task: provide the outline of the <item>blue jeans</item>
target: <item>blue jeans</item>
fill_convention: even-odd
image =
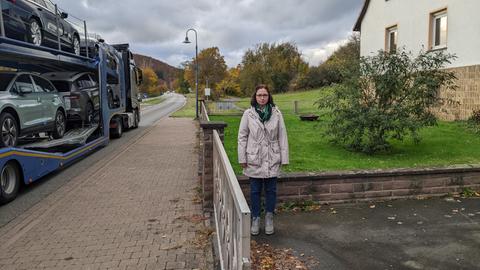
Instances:
[[[266,190],[265,191],[265,196],[266,200],[265,204],[266,208],[266,212],[270,212],[273,213],[275,209],[276,199],[276,188],[277,178],[276,177],[272,178],[268,178],[264,179],[260,178],[250,178],[250,197],[251,203],[252,217],[260,217],[261,207],[261,197],[262,189]]]

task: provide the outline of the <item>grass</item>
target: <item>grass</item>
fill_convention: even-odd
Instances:
[[[158,96],[160,97],[151,98],[142,102],[142,104],[149,105],[154,105],[162,103],[165,99],[165,97],[163,96]]]
[[[275,95],[274,99],[284,115],[289,139],[290,157],[290,164],[282,169],[287,172],[308,172],[365,169],[394,168],[415,168],[433,166],[443,166],[459,164],[480,164],[480,136],[469,130],[463,122],[441,122],[436,126],[422,129],[420,133],[422,140],[419,144],[414,144],[412,140],[408,139],[402,142],[392,141],[392,150],[388,153],[369,155],[347,151],[342,147],[331,144],[322,134],[325,129],[324,122],[306,122],[300,121],[297,115],[293,114],[293,100],[298,100],[300,105],[300,113],[317,112],[314,103],[322,94],[322,89],[313,91]],[[236,173],[242,173],[237,161],[237,136],[240,117],[236,116],[211,116],[211,120],[227,122],[228,126],[225,131],[225,148]],[[243,107],[250,101],[243,99],[239,105]]]
[[[187,102],[184,107],[171,115],[171,117],[188,118],[195,118],[196,114],[195,109],[195,94],[189,93],[191,94],[186,94],[187,100]]]

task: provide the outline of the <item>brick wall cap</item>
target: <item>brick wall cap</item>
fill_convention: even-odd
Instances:
[[[203,129],[224,129],[226,126],[227,128],[227,123],[222,121],[209,121],[201,120],[200,123],[200,127]]]
[[[459,173],[480,172],[480,164],[473,164],[471,165],[456,165],[444,167],[413,168],[386,169],[364,170],[340,171],[313,172],[301,173],[283,173],[278,178],[279,181],[300,181],[309,180],[332,179],[356,178],[369,177],[380,177],[397,176],[420,175],[448,174],[453,173]],[[240,181],[248,181],[249,178],[243,175],[238,175],[237,178]]]

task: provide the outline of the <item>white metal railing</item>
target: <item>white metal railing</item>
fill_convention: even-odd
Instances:
[[[220,260],[222,269],[231,270],[250,269],[250,210],[229,160],[224,148],[218,132],[214,129],[213,134],[213,181],[214,189],[213,200],[217,237],[219,248]]]
[[[214,129],[213,134],[213,200],[216,234],[219,250],[220,263],[223,270],[247,270],[251,268],[250,253],[250,223],[251,213],[236,176],[229,160],[218,132]],[[204,102],[201,102],[201,111],[200,118],[205,121],[209,121],[208,113]]]
[[[208,114],[208,113],[205,102],[202,101],[201,104],[201,106],[200,119],[206,121],[210,121]]]

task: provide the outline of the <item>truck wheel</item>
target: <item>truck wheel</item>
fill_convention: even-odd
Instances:
[[[112,138],[120,138],[123,134],[123,125],[121,119],[119,119],[118,117],[113,120],[115,123],[116,128],[110,129],[110,133]]]
[[[4,204],[14,200],[17,195],[19,189],[20,183],[20,173],[19,169],[17,165],[14,161],[10,161],[5,164],[1,170],[0,177],[0,204]]]
[[[62,111],[58,109],[55,118],[55,126],[52,133],[52,136],[54,139],[58,139],[63,137],[66,129],[66,124],[65,117]]]
[[[19,132],[18,127],[16,120],[10,113],[5,112],[0,115],[0,129],[1,127],[0,134],[0,141],[1,147],[14,147],[17,145]]]

